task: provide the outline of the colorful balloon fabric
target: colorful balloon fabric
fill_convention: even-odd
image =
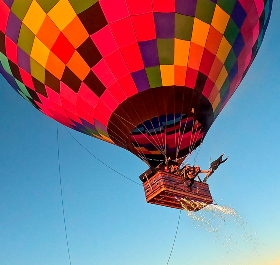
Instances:
[[[0,0],[0,72],[15,90],[36,108],[48,116],[69,127],[81,132],[127,149],[152,165],[156,165],[166,157],[182,158],[194,150],[201,142],[215,119],[229,100],[248,70],[259,49],[269,22],[273,0],[81,0]]]

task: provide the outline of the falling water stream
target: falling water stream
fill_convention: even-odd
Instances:
[[[206,231],[213,234],[214,238],[213,242],[221,242],[223,247],[226,249],[228,254],[233,254],[239,250],[237,246],[241,238],[241,241],[252,244],[252,250],[255,254],[255,256],[258,256],[258,242],[257,233],[252,230],[254,229],[249,229],[248,225],[242,218],[235,209],[228,206],[224,206],[213,204],[208,205],[200,202],[197,202],[185,199],[181,199],[181,203],[183,208],[187,213],[188,217],[192,220],[196,228],[202,227],[206,229]],[[194,209],[196,211],[189,211],[190,208]]]

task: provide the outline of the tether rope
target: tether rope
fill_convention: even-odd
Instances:
[[[64,223],[64,227],[66,240],[68,255],[69,263],[70,265],[72,264],[71,261],[70,250],[69,246],[67,230],[66,223],[65,213],[64,204],[63,196],[62,181],[61,171],[60,162],[60,156],[59,141],[58,128],[58,124],[57,126],[57,138],[58,156],[58,166],[60,182],[60,190],[61,198],[62,210]]]
[[[181,214],[182,210],[180,210],[179,217],[176,230],[175,235],[173,242],[173,243],[170,254],[168,259],[167,264],[168,265],[172,255],[176,240],[179,226],[180,222]]]
[[[108,168],[130,181],[138,185],[142,186],[143,185],[127,177],[113,168],[108,165],[93,154],[76,139],[70,132],[66,127],[66,129],[67,131],[76,142],[85,150],[98,161]],[[172,247],[170,253],[167,263],[167,265],[168,265],[172,255],[176,240],[180,222],[182,209],[181,211],[180,209],[179,216],[179,217],[175,234]],[[69,249],[68,238],[67,234],[65,218],[63,202],[63,197],[62,199],[63,214],[64,220],[65,230],[67,243],[69,259],[71,265],[70,253]],[[61,183],[62,183],[60,180],[61,194],[61,198],[62,196],[62,187]],[[59,169],[60,179],[61,181],[60,166],[60,161],[59,163]],[[58,126],[57,128],[57,145],[58,143]],[[58,146],[58,159],[59,157],[59,144]]]
[[[108,165],[97,157],[92,153],[77,140],[70,132],[67,128],[66,129],[73,139],[85,150],[98,161],[105,166],[116,173],[130,181],[138,185],[142,186],[143,185],[127,177],[113,168]]]

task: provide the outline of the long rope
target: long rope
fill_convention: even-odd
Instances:
[[[105,166],[119,175],[136,184],[141,186],[143,185],[127,177],[113,168],[108,165],[97,157],[92,153],[77,140],[70,132],[67,128],[66,129],[73,139],[85,150],[98,161]]]
[[[142,186],[142,184],[138,183],[122,174],[105,163],[93,154],[76,139],[70,132],[66,127],[66,129],[67,131],[76,142],[92,156],[98,161],[108,168],[130,181],[138,185]],[[64,208],[62,192],[62,185],[60,169],[60,162],[59,163],[59,171],[60,179],[61,195],[63,212],[64,222],[66,238],[67,243],[68,253],[70,265],[71,265],[70,253],[68,239],[66,225]],[[180,222],[181,214],[182,210],[180,210],[179,215],[179,217],[176,230],[174,239],[170,254],[168,259],[167,264],[168,265],[172,255],[176,240],[179,226]],[[58,162],[59,160],[59,153],[58,134],[58,126],[57,128],[57,134],[58,154]]]
[[[182,210],[180,210],[179,215],[177,226],[175,234],[173,243],[170,254],[168,259],[167,264],[168,265],[172,255],[176,240],[179,226],[180,222],[181,214]]]
[[[58,156],[58,167],[59,171],[60,185],[60,190],[61,198],[62,210],[64,223],[64,227],[66,240],[68,254],[69,264],[71,265],[71,261],[70,250],[69,246],[67,230],[66,223],[65,213],[64,204],[63,196],[62,181],[61,171],[60,162],[59,142],[58,125],[57,126],[57,138]]]

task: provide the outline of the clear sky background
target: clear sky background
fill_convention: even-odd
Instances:
[[[249,72],[229,102],[211,128],[199,152],[197,161],[203,170],[209,167],[209,158],[215,159],[223,152],[230,157],[209,180],[212,196],[219,205],[231,206],[241,215],[254,239],[247,241],[242,238],[244,227],[239,227],[229,220],[222,233],[226,238],[228,233],[233,233],[235,246],[230,250],[231,244],[222,245],[225,241],[222,237],[217,238],[203,227],[199,227],[182,211],[176,243],[169,264],[174,265],[233,265],[237,264],[256,265],[280,265],[280,136],[280,120],[279,109],[280,87],[279,83],[280,67],[279,47],[280,43],[280,2],[275,0],[273,6],[271,20],[263,44]],[[98,162],[76,143],[63,126],[59,124],[59,136],[61,171],[66,221],[72,265],[163,265],[167,263],[174,237],[179,215],[179,210],[147,204],[142,187],[135,184],[118,175]],[[60,192],[56,137],[57,123],[36,110],[15,92],[1,76],[0,79],[0,234],[0,265],[69,265],[63,220]],[[148,167],[131,153],[117,147],[71,130],[74,137],[99,158],[128,177],[139,182],[138,176]],[[253,251],[254,245],[258,251]]]

